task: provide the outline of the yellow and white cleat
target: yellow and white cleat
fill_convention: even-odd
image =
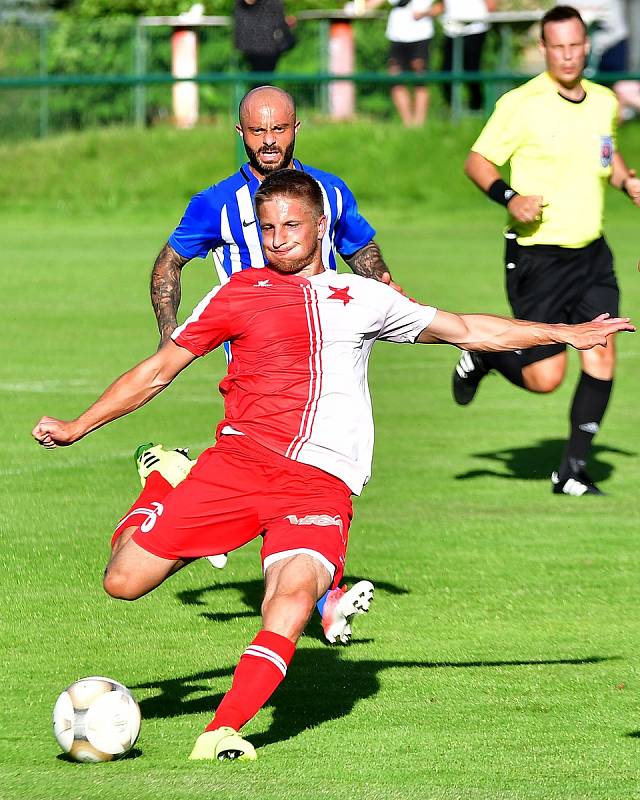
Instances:
[[[187,477],[196,461],[188,457],[188,448],[178,448],[171,450],[165,449],[162,444],[147,443],[139,446],[135,451],[134,458],[143,488],[148,477],[153,471],[158,471],[174,488]]]
[[[256,752],[252,744],[241,737],[237,731],[229,727],[222,727],[211,731],[207,731],[199,736],[189,757],[192,760],[257,760]]]
[[[190,458],[188,448],[177,448],[170,450],[165,449],[162,444],[154,444],[150,442],[139,446],[135,451],[134,458],[143,488],[151,472],[158,471],[174,488],[185,479],[197,461]],[[213,567],[221,570],[226,566],[228,558],[226,554],[219,554],[206,557]]]

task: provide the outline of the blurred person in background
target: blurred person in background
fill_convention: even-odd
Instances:
[[[487,14],[497,10],[497,0],[445,0],[435,5],[437,9],[442,15],[441,19],[444,32],[444,43],[442,72],[454,72],[454,47],[459,39],[462,43],[462,67],[465,72],[476,72],[480,71],[485,39],[490,26],[487,20]],[[468,92],[468,107],[474,111],[481,111],[484,105],[482,85],[477,82],[465,82]],[[446,82],[443,86],[443,91],[447,104],[451,103],[452,85]]]
[[[434,34],[433,17],[439,13],[438,5],[429,0],[367,0],[364,6],[365,11],[375,10],[387,2],[392,6],[388,16],[386,36],[390,43],[388,63],[388,71],[393,76],[407,71],[423,75],[429,70],[430,44]],[[405,127],[418,127],[423,125],[427,117],[429,105],[429,91],[426,85],[417,84],[412,88],[403,84],[392,85],[391,95],[393,102]]]
[[[286,17],[282,0],[236,0],[234,10],[235,47],[243,55],[250,72],[273,72],[282,54],[293,48],[295,39],[291,29],[295,24],[295,17]]]
[[[597,16],[591,39],[596,69],[600,73],[623,73],[629,71],[629,29],[625,6],[622,0],[602,0],[598,6],[593,9]],[[612,87],[620,103],[620,121],[630,120],[640,112],[640,82],[633,80],[621,80],[615,82]]]

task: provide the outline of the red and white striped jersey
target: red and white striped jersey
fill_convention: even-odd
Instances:
[[[368,359],[375,339],[412,344],[423,329],[432,322],[437,309],[415,303],[384,284],[357,276],[326,271],[310,278],[282,274],[268,267],[235,273],[227,284],[214,288],[173,335],[174,342],[200,357],[226,341],[231,341],[233,356],[220,388],[225,404],[225,418],[217,430],[240,433],[288,458],[320,468],[344,481],[354,494],[359,494],[370,476],[373,447],[373,420],[367,379]]]

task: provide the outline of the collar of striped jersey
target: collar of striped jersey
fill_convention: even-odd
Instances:
[[[248,185],[252,196],[256,193],[260,184],[259,180],[251,170],[249,162],[245,162],[240,168],[240,172],[244,178]],[[293,168],[305,172],[304,166],[297,159],[293,159]]]

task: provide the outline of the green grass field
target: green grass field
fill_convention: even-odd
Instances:
[[[0,715],[0,799],[270,800],[319,798],[489,800],[592,800],[640,798],[639,438],[640,346],[636,335],[620,336],[620,371],[608,417],[596,444],[592,472],[608,497],[575,499],[551,496],[549,480],[566,434],[568,406],[577,375],[576,354],[564,388],[549,397],[525,396],[495,377],[486,380],[474,405],[461,410],[450,400],[450,374],[457,357],[454,348],[378,345],[370,366],[377,435],[373,480],[357,503],[347,568],[349,580],[367,576],[378,585],[372,612],[359,621],[350,648],[327,647],[315,619],[301,643],[285,683],[245,732],[260,751],[256,764],[193,764],[186,756],[228,684],[239,655],[259,627],[260,567],[255,544],[233,555],[224,573],[198,562],[143,599],[129,605],[108,599],[100,585],[111,529],[138,489],[131,454],[138,443],[151,440],[202,450],[209,443],[222,406],[216,387],[224,366],[219,353],[195,364],[152,404],[65,450],[46,452],[31,441],[29,431],[40,415],[73,416],[90,403],[110,380],[155,348],[157,337],[147,295],[148,272],[190,193],[232,170],[232,143],[227,133],[203,130],[180,137],[170,132],[90,134],[0,150],[7,177],[2,209],[5,310],[0,367],[2,504],[1,655],[4,692]],[[415,296],[452,310],[507,312],[502,291],[500,209],[484,200],[460,177],[460,161],[474,131],[437,129],[424,136],[389,126],[366,133],[366,128],[317,129],[301,135],[299,156],[340,173],[353,184],[398,280]],[[107,674],[129,685],[140,701],[144,725],[133,758],[101,765],[77,765],[63,760],[51,732],[50,710],[65,685],[88,674]],[[636,269],[640,215],[623,197],[610,192],[607,231],[616,256],[625,312],[640,318],[640,276]],[[190,310],[214,279],[210,261],[187,266],[183,313]],[[640,167],[640,132],[622,131],[629,159]],[[169,162],[179,144],[185,171]],[[405,151],[417,156],[402,166]]]

